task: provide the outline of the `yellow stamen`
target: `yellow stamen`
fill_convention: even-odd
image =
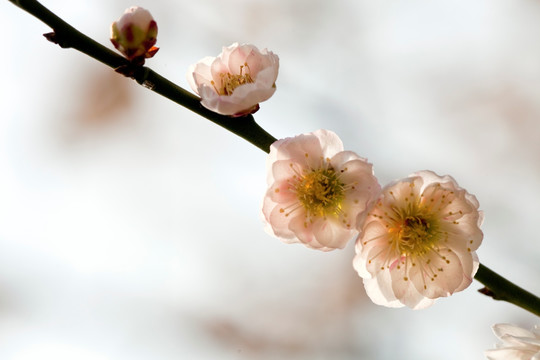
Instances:
[[[216,87],[215,81],[211,81],[214,88],[219,95],[223,95],[230,96],[234,91],[238,87],[242,85],[250,83],[255,83],[251,75],[251,71],[249,66],[246,62],[245,64],[240,66],[239,74],[223,73],[219,73],[220,79],[220,86]]]
[[[296,183],[293,185],[299,200],[309,216],[318,216],[322,217],[332,215],[338,215],[341,211],[341,206],[345,194],[344,184],[340,182],[339,177],[333,168],[329,167],[324,167],[317,169],[309,170],[299,176]]]

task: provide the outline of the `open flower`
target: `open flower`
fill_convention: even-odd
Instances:
[[[497,324],[493,326],[493,332],[502,342],[502,344],[497,344],[495,349],[484,351],[488,360],[505,360],[509,359],[520,360],[536,360],[540,359],[540,328],[538,325],[534,327],[533,331],[529,331],[513,325],[507,324]]]
[[[343,144],[336,134],[327,130],[319,130],[314,132],[280,140],[271,145],[270,153],[267,159],[267,172],[268,189],[264,199],[262,212],[267,225],[265,230],[287,243],[302,243],[311,248],[327,251],[344,247],[349,240],[357,234],[356,221],[361,218],[370,202],[376,198],[381,188],[373,174],[372,165],[351,151],[343,151]]]
[[[459,186],[451,176],[441,177],[430,171],[422,171],[384,187],[379,198],[370,210],[365,221],[359,225],[360,235],[357,240],[354,267],[363,279],[368,296],[377,304],[392,307],[406,306],[416,309],[430,306],[437,298],[447,296],[464,289],[470,285],[479,265],[475,251],[482,241],[483,234],[479,227],[482,221],[482,214],[478,209],[479,204],[475,197]]]
[[[253,113],[259,109],[259,103],[268,99],[272,96],[276,88],[275,83],[278,74],[279,62],[279,57],[266,49],[259,51],[254,45],[235,43],[228,47],[223,47],[222,53],[216,57],[206,57],[190,67],[188,71],[187,78],[191,87],[201,98],[202,105],[209,109],[222,115],[241,116]]]
[[[129,60],[138,60],[144,62],[144,58],[149,58],[155,55],[159,48],[154,47],[157,40],[157,25],[149,11],[140,7],[134,6],[127,9],[120,19],[111,25],[111,34],[110,39],[114,46]]]

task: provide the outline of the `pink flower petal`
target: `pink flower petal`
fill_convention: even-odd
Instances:
[[[493,333],[503,342],[495,346],[498,348],[485,351],[486,357],[491,360],[508,359],[518,359],[533,360],[540,359],[540,334],[526,330],[514,325],[508,324],[497,324],[493,326]]]
[[[453,294],[460,284],[462,283],[464,274],[460,259],[451,251],[442,251],[439,253],[432,251],[422,260],[423,264],[418,264],[411,267],[410,276],[413,283],[417,291],[427,298],[433,299],[446,296]]]
[[[357,233],[357,231],[352,229],[347,231],[337,220],[327,219],[324,221],[318,221],[314,224],[313,228],[313,232],[318,243],[324,247],[328,249],[344,248],[350,239],[351,240]]]

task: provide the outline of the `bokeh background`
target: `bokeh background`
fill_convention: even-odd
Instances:
[[[51,29],[5,0],[0,3],[2,42],[0,100],[0,360],[51,359],[60,360],[219,359],[483,359],[483,351],[496,343],[489,326],[504,321],[530,328],[539,318],[511,305],[494,301],[477,293],[479,283],[425,310],[389,309],[372,305],[351,265],[355,246],[324,254],[298,245],[286,245],[264,233],[259,213],[266,184],[265,153],[245,141],[123,77],[85,55],[52,45],[41,36]],[[276,93],[255,116],[257,121],[277,139],[323,128],[337,132],[347,148],[370,160],[382,184],[424,168],[451,175],[478,198],[485,213],[484,242],[478,252],[481,262],[538,295],[540,291],[540,77],[540,0],[336,0],[303,0],[93,1],[43,0],[43,4],[86,34],[108,46],[109,24],[133,4],[149,8],[158,23],[160,52],[146,65],[185,88],[187,66],[233,42],[249,42],[278,53],[281,61]]]

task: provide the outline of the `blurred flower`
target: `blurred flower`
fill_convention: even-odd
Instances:
[[[270,153],[267,159],[267,175],[268,189],[264,199],[262,212],[266,223],[266,230],[287,243],[302,243],[311,248],[327,251],[344,247],[349,240],[357,234],[356,223],[365,212],[370,202],[376,198],[381,188],[373,174],[372,165],[351,151],[343,151],[343,144],[336,134],[327,130],[319,130],[314,132],[280,140],[271,145]]]
[[[478,200],[460,187],[451,176],[441,177],[430,171],[422,171],[384,187],[379,198],[370,210],[364,223],[360,223],[360,235],[357,240],[354,267],[362,278],[368,295],[374,303],[391,307],[407,306],[416,309],[428,307],[439,297],[447,296],[464,289],[470,285],[479,265],[475,251],[481,243],[483,234],[479,227],[483,219],[482,212],[478,211]]]
[[[486,357],[490,360],[505,360],[509,359],[518,360],[540,360],[540,327],[536,324],[532,332],[510,324],[497,324],[493,326],[493,332],[502,342],[502,344],[497,344],[495,349],[485,351]]]
[[[241,116],[253,113],[259,109],[259,103],[268,99],[272,96],[276,88],[275,83],[278,74],[279,62],[279,57],[266,49],[259,51],[254,45],[235,43],[228,47],[223,47],[222,53],[216,57],[206,57],[190,67],[188,71],[187,78],[191,87],[201,98],[202,105],[209,109],[222,115]]]
[[[159,48],[154,47],[157,40],[157,34],[158,30],[157,25],[149,11],[140,7],[135,6],[126,9],[122,17],[111,25],[111,41],[115,47],[129,60],[140,59],[143,63],[145,58],[149,58],[155,55]]]

